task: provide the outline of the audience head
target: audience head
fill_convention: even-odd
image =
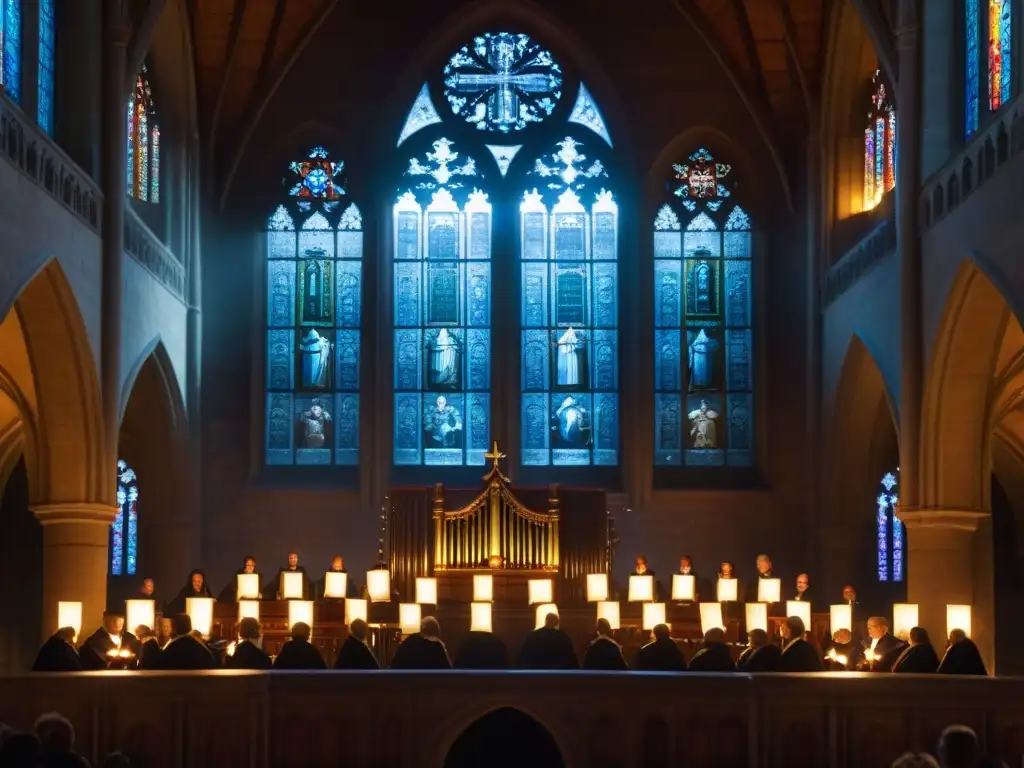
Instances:
[[[202,590],[205,580],[204,573],[200,570],[197,569],[190,572],[190,583],[192,588],[196,593]]]
[[[791,616],[786,619],[785,623],[786,639],[791,640],[802,639],[806,630],[804,623],[801,617],[797,616]]]
[[[833,633],[833,638],[834,642],[845,645],[850,643],[852,640],[852,634],[850,630],[843,628],[845,629],[840,629]]]
[[[287,559],[289,568],[297,568],[299,559],[297,552],[290,552]]]
[[[560,622],[559,615],[555,613],[548,613],[545,617],[544,623],[544,627],[550,629],[558,629]]]
[[[888,631],[888,625],[887,620],[883,617],[876,616],[868,618],[867,622],[867,629],[869,637],[876,639],[883,637]]]
[[[805,573],[799,573],[796,579],[796,587],[798,592],[802,592],[806,590],[809,586],[809,574]]]
[[[120,634],[124,629],[125,620],[124,616],[114,612],[105,612],[103,618],[103,628],[110,634]]]
[[[769,641],[769,637],[766,631],[756,627],[748,632],[748,639],[750,647],[758,648],[767,645]]]
[[[139,625],[133,632],[138,640],[143,641],[156,638],[155,631],[146,625]]]
[[[337,555],[333,557],[331,566],[333,571],[344,571],[344,561],[342,557]]]
[[[683,555],[680,560],[680,569],[688,568],[692,568],[692,559],[690,555]]]
[[[28,733],[12,732],[0,744],[0,765],[7,766],[28,766],[32,768],[43,765],[43,749],[39,739],[34,734]]]
[[[635,570],[637,574],[642,574],[646,573],[648,569],[648,565],[646,557],[642,555],[636,557],[635,566]]]
[[[916,753],[906,752],[893,762],[891,768],[940,768],[938,762],[930,754],[924,753]]]
[[[596,621],[596,631],[599,636],[611,636],[612,630],[610,623],[607,618],[601,617]]]
[[[204,638],[202,632],[197,629],[192,629],[188,634],[197,641],[204,642]]]
[[[909,633],[909,640],[912,645],[931,645],[930,637],[926,629],[921,627],[912,627]]]
[[[171,618],[171,632],[174,637],[189,635],[192,631],[192,624],[190,616],[184,613],[176,614]]]
[[[720,565],[720,576],[724,578],[733,578],[733,574],[734,570],[732,562],[727,561],[723,561]]]
[[[161,617],[157,619],[157,633],[159,638],[167,639],[171,637],[175,634],[173,628],[173,621],[171,617]]]
[[[427,616],[422,619],[420,627],[420,633],[425,636],[430,637],[439,637],[440,633],[440,628],[438,620],[432,616]]]
[[[291,637],[293,641],[308,642],[311,635],[311,626],[304,622],[296,622],[291,628]]]
[[[667,624],[662,623],[654,626],[653,631],[654,638],[657,640],[667,640],[671,638],[670,629]]]
[[[56,637],[59,637],[66,642],[73,645],[76,637],[76,630],[72,627],[60,627],[55,634]]]
[[[955,644],[961,642],[967,639],[966,633],[960,629],[953,629],[949,635],[949,644]]]
[[[259,621],[253,617],[246,617],[239,622],[238,629],[238,635],[241,640],[255,641],[259,639],[261,632],[261,626]]]
[[[74,729],[70,721],[62,715],[56,712],[42,714],[35,722],[34,727],[35,733],[45,751],[71,751],[74,745],[75,735]]]
[[[143,579],[141,590],[141,594],[146,595],[153,595],[155,591],[155,584],[153,578],[149,577]]]
[[[118,751],[110,754],[106,757],[103,764],[103,768],[130,768],[131,763],[128,757],[123,753]]]
[[[843,588],[842,593],[844,601],[848,602],[855,602],[857,599],[857,593],[855,587],[851,584],[846,584]]]
[[[725,634],[723,629],[716,627],[708,630],[704,635],[704,645],[706,646],[712,644],[724,644],[725,640]]]
[[[256,562],[254,558],[250,556],[246,556],[244,560],[243,567],[243,573],[248,574],[252,574],[256,572]]]
[[[966,725],[953,725],[944,729],[940,737],[938,745],[938,756],[943,768],[973,768],[979,757],[978,741],[975,732]]]
[[[770,572],[772,567],[772,563],[770,558],[765,552],[757,555],[756,563],[759,574],[766,574]]]
[[[357,618],[353,620],[349,626],[349,633],[353,636],[360,640],[365,640],[368,629],[367,623],[362,618]]]

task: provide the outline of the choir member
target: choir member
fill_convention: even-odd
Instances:
[[[154,601],[155,605],[155,610],[162,613],[163,607],[161,602],[157,597],[155,590],[155,583],[153,577],[145,577],[141,584],[138,595],[138,599],[149,599]]]
[[[638,555],[635,560],[635,567],[632,575],[645,575],[656,576],[655,571],[649,568],[647,558],[642,555]]]
[[[329,572],[344,573],[348,574],[345,566],[343,557],[337,555],[332,558],[331,566],[328,570]],[[346,597],[351,598],[357,598],[360,596],[357,586],[352,578],[346,578]],[[317,583],[316,593],[318,597],[323,597],[326,589],[326,577]]]
[[[237,575],[246,574],[256,574],[256,559],[250,556],[246,556],[243,561],[243,565],[236,571],[236,577],[231,580],[222,591],[218,597],[218,602],[237,602]],[[258,593],[257,599],[262,599],[262,593]],[[257,575],[257,582],[260,580]]]
[[[863,653],[861,644],[854,640],[851,630],[845,628],[837,630],[833,633],[833,639],[826,651],[825,660],[826,671],[851,671],[857,668],[862,659]]]
[[[913,627],[909,634],[910,643],[902,652],[893,665],[892,669],[893,673],[935,673],[939,665],[939,660],[930,640],[927,630],[920,627]]]
[[[334,664],[334,669],[346,669],[377,670],[379,666],[374,654],[366,639],[368,628],[367,623],[362,619],[357,618],[350,623],[348,635],[339,652]]]
[[[702,583],[699,573],[693,566],[691,555],[684,555],[680,560],[679,574],[688,575],[693,576],[694,580],[695,600],[700,600],[701,593],[707,593],[710,589],[710,585]]]
[[[156,634],[152,629],[143,624],[136,628],[135,634],[141,645],[141,649],[138,655],[139,661],[139,668],[145,670],[158,668],[161,654],[161,647]]]
[[[283,645],[273,664],[273,669],[306,670],[326,670],[326,665],[318,649],[310,643],[311,627],[304,622],[296,622],[291,629],[291,639]]]
[[[987,670],[975,643],[967,637],[963,630],[955,629],[950,632],[949,643],[937,671],[944,674],[971,675],[987,675]]]
[[[392,665],[392,669],[448,669],[452,666],[445,646],[439,636],[440,632],[439,624],[436,618],[430,616],[422,618],[420,632],[409,636],[401,644],[397,650]]]
[[[621,647],[612,636],[612,631],[609,621],[604,617],[597,619],[597,637],[592,640],[586,652],[583,663],[583,669],[592,670],[623,671],[629,670],[623,656]]]
[[[864,618],[858,598],[857,591],[853,584],[847,584],[843,586],[842,595],[842,602],[851,607],[852,617],[854,628],[852,634],[855,641],[860,643],[863,638],[861,628],[864,622]]]
[[[890,634],[887,621],[884,617],[875,616],[868,619],[867,624],[867,630],[870,639],[864,653],[864,661],[862,665],[871,671],[889,672],[902,651],[904,647],[904,643]]]
[[[843,602],[855,609],[859,607],[857,592],[853,584],[845,584],[842,591]]]
[[[555,670],[578,669],[579,665],[572,642],[567,633],[560,629],[558,614],[550,613],[545,616],[544,626],[534,630],[528,634],[520,650],[517,662],[518,667],[524,669],[538,669]]]
[[[773,672],[777,670],[782,651],[777,646],[771,643],[768,633],[764,629],[755,628],[748,633],[748,647],[744,650],[736,664],[737,671],[746,673]]]
[[[205,580],[205,573],[198,568],[190,572],[188,581],[178,594],[168,605],[166,609],[166,613],[179,614],[186,612],[188,598],[212,598],[213,595]]]
[[[217,666],[213,654],[203,642],[193,637],[191,619],[187,614],[182,613],[172,616],[172,637],[162,651],[155,668],[163,670],[174,670],[178,671],[212,669]]]
[[[730,579],[735,578],[734,567],[732,563],[728,561],[723,561],[720,565],[718,576],[719,579]]]
[[[772,569],[772,563],[770,557],[766,554],[762,553],[757,555],[756,562],[757,578],[747,585],[745,595],[747,602],[758,602],[758,579],[775,578]]]
[[[735,667],[730,650],[725,643],[725,632],[720,628],[711,628],[704,634],[703,646],[692,658],[689,665],[689,671],[706,672],[730,672],[735,671]]]
[[[812,600],[810,586],[809,574],[805,573],[800,573],[796,579],[796,589],[793,600],[809,602]]]
[[[283,600],[283,574],[287,572],[298,572],[302,574],[302,600],[308,600],[311,593],[309,579],[304,567],[299,564],[299,558],[297,552],[289,552],[287,560],[287,567],[281,569],[276,580],[264,588],[264,593],[272,594],[276,594],[278,600]]]
[[[785,642],[777,668],[778,672],[819,672],[823,670],[823,664],[817,650],[804,637],[806,630],[803,620],[798,616],[792,616],[787,618],[783,626]]]
[[[173,636],[173,625],[171,616],[161,616],[157,618],[157,625],[155,629],[158,642],[161,648],[165,646],[170,641]]]
[[[646,671],[685,671],[687,667],[684,655],[677,644],[672,640],[669,627],[665,624],[658,624],[653,629],[653,640],[639,649],[636,660],[636,669]]]
[[[83,667],[78,653],[74,646],[75,630],[71,627],[64,627],[59,629],[41,646],[32,668],[33,672],[63,672],[82,671]]]
[[[269,657],[260,645],[261,635],[261,627],[259,621],[252,617],[246,617],[239,622],[238,629],[238,641],[232,654],[225,656],[224,667],[230,669],[270,670],[273,666]]]
[[[507,646],[499,637],[490,632],[476,631],[471,631],[459,649],[454,664],[454,668],[465,669],[478,669],[482,670],[505,669],[509,668],[509,654]]]
[[[125,649],[137,658],[142,649],[139,640],[131,633],[124,629],[125,617],[112,612],[105,612],[103,620],[103,625],[94,632],[80,647],[79,653],[84,670],[105,670],[110,659],[108,655],[114,649]]]

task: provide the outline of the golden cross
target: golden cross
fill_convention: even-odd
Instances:
[[[498,462],[507,456],[504,453],[500,452],[497,440],[495,440],[490,452],[484,454],[484,458],[492,460],[494,469],[498,469]]]

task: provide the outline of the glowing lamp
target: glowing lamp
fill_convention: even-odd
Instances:
[[[280,590],[282,599],[289,600],[295,599],[300,600],[304,599],[303,580],[303,573],[298,571],[281,571],[280,578]]]
[[[642,609],[642,629],[647,630],[652,630],[657,624],[666,624],[666,607],[665,603],[660,603],[648,602],[643,604]]]
[[[422,618],[421,607],[418,603],[399,603],[399,623],[402,634],[413,634],[419,632]]]
[[[919,617],[919,610],[917,604],[897,603],[893,605],[893,634],[897,637],[904,639],[908,638],[910,629],[918,625]]]
[[[470,631],[479,632],[492,632],[492,606],[490,602],[473,602],[471,605],[471,624]]]
[[[301,622],[306,624],[312,629],[314,622],[314,602],[306,600],[295,600],[288,603],[288,617],[289,629],[297,623]]]
[[[612,629],[619,629],[621,624],[620,615],[620,604],[615,601],[601,601],[597,603],[597,618],[600,619],[602,618],[607,619]]]
[[[260,597],[259,575],[254,573],[244,573],[236,575],[236,600],[254,600]]]
[[[379,568],[367,571],[367,590],[371,601],[376,602],[389,602],[391,598],[391,584],[389,571],[385,568]]]
[[[848,603],[830,605],[830,633],[834,635],[835,632],[842,629],[852,630],[853,619],[852,616],[852,607]]]
[[[557,605],[553,603],[543,603],[536,606],[535,627],[540,628],[544,626],[546,617],[549,614],[559,615],[559,613]]]
[[[130,631],[134,633],[136,628],[142,625],[155,630],[155,601],[151,599],[130,599],[126,601],[126,627]]]
[[[768,632],[768,604],[761,602],[755,603],[745,603],[746,630],[748,633],[756,628]]]
[[[969,637],[971,636],[972,626],[972,609],[971,605],[951,604],[946,607],[947,638],[954,629],[962,630]]]
[[[338,599],[346,597],[347,593],[347,572],[329,571],[325,573],[324,597],[329,598]]]
[[[212,628],[214,603],[214,599],[205,597],[195,598],[186,598],[186,612],[190,618],[193,629],[198,631],[205,637],[209,636]]]
[[[70,601],[60,601],[57,605],[57,620],[58,628],[71,627],[75,630],[76,637],[80,634],[82,622],[83,606],[82,602]]]
[[[436,578],[430,577],[417,577],[415,585],[416,602],[420,604],[437,605],[437,582]]]
[[[473,601],[478,602],[489,602],[493,601],[493,578],[491,574],[475,574],[473,577]]]
[[[345,624],[349,625],[358,618],[364,621],[368,621],[368,601],[364,599],[345,599]]]
[[[773,603],[781,601],[781,580],[777,578],[758,578],[758,593],[757,598],[758,602]]]
[[[725,629],[725,624],[723,619],[721,603],[701,603],[699,607],[700,608],[701,628],[702,633],[706,633],[713,628]]]
[[[548,603],[553,603],[553,581],[550,579],[530,579],[528,582],[528,600],[530,605]]]
[[[738,600],[738,580],[734,578],[719,578],[717,584],[717,597],[719,603],[726,602],[734,602]]]
[[[673,574],[672,589],[672,599],[675,601],[692,601],[696,599],[695,584],[695,577],[691,574],[677,574]]]
[[[799,601],[791,600],[786,602],[786,617],[796,616],[800,617],[804,624],[806,632],[811,630],[811,603],[807,601]]]
[[[587,598],[588,602],[600,602],[608,600],[608,577],[606,573],[593,573],[586,576],[587,592]]]
[[[246,618],[252,618],[259,621],[260,615],[260,602],[257,600],[238,600],[238,620],[240,621]]]
[[[632,602],[654,601],[654,577],[648,574],[642,575],[631,575],[629,578],[628,601]]]

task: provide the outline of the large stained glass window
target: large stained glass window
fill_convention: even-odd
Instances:
[[[438,138],[422,159],[411,157],[406,174],[407,184],[401,189],[393,206],[394,342],[394,464],[399,465],[484,465],[490,430],[491,291],[492,205],[478,185],[483,180],[474,158],[463,155],[448,138]]]
[[[885,193],[894,188],[896,181],[895,165],[896,147],[896,114],[879,71],[876,71],[872,85],[872,95],[864,135],[864,209],[869,210],[880,203]]]
[[[903,525],[896,515],[898,500],[898,470],[887,473],[881,479],[876,503],[877,561],[878,581],[903,582],[905,569]]]
[[[110,574],[116,576],[136,574],[138,551],[138,502],[139,494],[135,472],[123,459],[117,462],[117,503],[118,509],[110,531]]]
[[[752,235],[750,217],[733,199],[725,180],[731,172],[731,166],[717,161],[708,150],[701,148],[673,168],[674,199],[662,205],[654,220],[655,464],[663,466],[720,467],[750,467],[754,461],[751,278]]]
[[[985,66],[987,86],[987,99],[990,112],[996,111],[1009,101],[1012,95],[1013,31],[1012,0],[964,0],[964,63],[965,97],[964,128],[966,137],[970,138],[979,128],[982,85],[981,70]]]
[[[990,110],[995,111],[1010,100],[1012,73],[1012,0],[988,0],[988,93]]]
[[[522,306],[522,463],[527,466],[617,465],[619,457],[618,346],[618,206],[611,191],[606,188],[608,174],[602,160],[589,155],[589,147],[570,136],[559,141],[553,151],[537,159],[530,174],[536,185],[524,192],[520,205],[520,246]]]
[[[965,86],[964,97],[964,125],[965,135],[968,139],[977,131],[979,122],[980,82],[979,36],[980,32],[980,4],[982,0],[964,0],[964,10],[965,14],[964,25],[965,34],[964,47],[964,82]]]
[[[19,104],[21,100],[21,0],[0,0],[0,50],[0,82],[9,98]]]
[[[161,136],[146,65],[144,64],[136,79],[135,87],[127,105],[127,150],[126,177],[128,195],[139,200],[155,203],[160,202],[160,162]]]
[[[273,465],[359,465],[359,423],[360,347],[363,234],[362,216],[354,203],[342,206],[345,190],[342,175],[344,163],[332,160],[325,149],[317,146],[306,158],[289,164],[290,177],[285,180],[287,201],[278,206],[267,222],[266,463]]]
[[[37,113],[37,123],[47,133],[52,135],[54,114],[54,91],[55,21],[54,0],[39,0],[38,94]]]

